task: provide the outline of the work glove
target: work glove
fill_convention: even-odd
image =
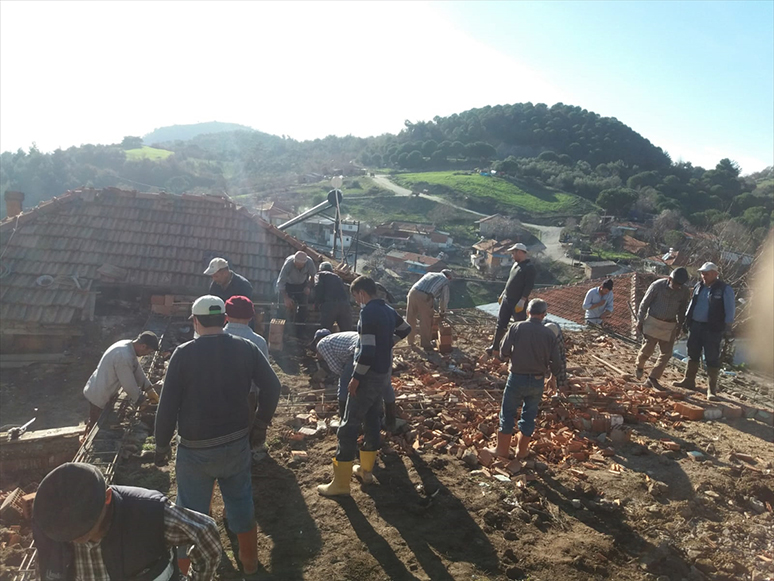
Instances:
[[[157,445],[156,447],[155,456],[154,462],[157,467],[162,467],[166,466],[169,462],[171,458],[171,449],[169,446],[161,447]]]

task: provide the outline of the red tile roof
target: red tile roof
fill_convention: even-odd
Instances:
[[[258,297],[274,297],[274,284],[285,258],[297,250],[305,250],[317,263],[325,257],[295,238],[264,221],[226,197],[145,193],[108,188],[102,190],[86,189],[71,191],[0,223],[0,320],[2,324],[39,323],[65,324],[92,317],[98,282],[144,287],[160,292],[196,295],[207,291],[210,279],[202,274],[212,256],[222,256],[228,259],[233,269],[250,280]],[[44,286],[35,282],[43,274],[54,278]]]
[[[548,313],[581,324],[585,323],[585,312],[582,308],[583,301],[588,290],[596,286],[600,286],[606,278],[612,278],[614,282],[614,312],[612,317],[608,320],[608,324],[613,331],[632,338],[636,325],[636,311],[649,285],[659,277],[645,273],[628,273],[626,274],[585,281],[572,285],[544,288],[533,292],[532,298],[540,298],[548,302]]]

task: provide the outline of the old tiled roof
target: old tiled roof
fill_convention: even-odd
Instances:
[[[548,313],[577,323],[584,324],[585,312],[582,308],[583,301],[588,290],[599,285],[608,278],[612,278],[614,282],[614,312],[608,323],[611,329],[618,333],[629,337],[633,336],[636,326],[636,311],[649,285],[659,277],[651,274],[641,273],[630,273],[621,275],[588,280],[572,285],[552,287],[540,289],[534,292],[531,298],[540,298],[548,302]]]
[[[271,298],[274,294],[274,284],[284,260],[290,254],[303,248],[317,263],[324,257],[297,239],[267,223],[225,197],[144,193],[110,188],[101,190],[87,189],[70,191],[19,215],[0,222],[0,318],[4,326],[20,323],[43,323],[64,324],[93,315],[96,286],[100,283],[138,286],[154,291],[194,295],[206,292],[210,281],[202,273],[212,257],[222,256],[228,259],[232,268],[252,282],[257,297]]]
[[[621,236],[621,245],[623,249],[633,254],[640,256],[644,256],[648,253],[649,249],[648,243],[637,239],[628,235]]]
[[[507,249],[512,246],[515,242],[509,239],[507,240],[499,241],[492,239],[483,240],[473,245],[472,248],[483,252],[493,254],[508,254]]]
[[[425,264],[431,266],[439,262],[439,259],[428,256],[406,251],[391,251],[385,255],[385,258],[396,261],[410,261]]]

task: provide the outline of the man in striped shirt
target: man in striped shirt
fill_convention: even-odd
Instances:
[[[174,505],[158,491],[126,486],[107,486],[102,473],[92,465],[81,463],[65,463],[49,473],[39,485],[33,507],[33,534],[37,551],[37,565],[40,579],[77,579],[87,581],[109,581],[113,579],[154,579],[175,580],[179,578],[173,548],[179,545],[191,545],[189,579],[196,581],[213,579],[222,550],[218,528],[214,520],[206,515]]]
[[[358,343],[355,354],[355,370],[348,387],[348,397],[343,421],[338,430],[338,446],[336,456],[333,461],[334,479],[330,484],[318,486],[318,492],[324,496],[349,496],[350,480],[353,473],[366,483],[372,481],[372,472],[380,442],[382,395],[387,383],[391,382],[392,349],[395,342],[405,338],[412,328],[382,299],[377,298],[377,286],[371,278],[360,276],[351,285],[351,292],[356,301],[363,306],[358,323]],[[361,466],[353,467],[361,424],[363,424],[364,444],[360,454]]]
[[[316,332],[314,339],[318,355],[325,363],[330,371],[339,377],[338,395],[339,407],[339,416],[343,419],[346,407],[348,385],[354,371],[354,355],[357,345],[359,336],[357,332],[350,331],[332,334],[328,329],[321,329]]]
[[[449,269],[445,269],[439,273],[426,273],[419,281],[413,285],[408,294],[406,316],[408,324],[413,328],[407,339],[409,345],[413,347],[417,329],[417,320],[419,324],[420,346],[426,350],[432,350],[431,336],[432,332],[432,324],[434,309],[434,302],[437,298],[439,305],[439,311],[442,317],[448,306],[452,273]]]

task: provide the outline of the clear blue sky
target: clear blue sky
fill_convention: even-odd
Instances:
[[[126,135],[143,135],[161,126],[217,120],[244,124],[266,132],[302,139],[348,134],[365,136],[400,132],[405,120],[428,120],[482,106],[523,102],[572,104],[622,121],[673,156],[708,168],[726,156],[740,163],[745,174],[774,164],[774,2],[667,1],[523,2],[127,2],[114,0],[110,2],[0,2],[0,149],[5,152],[36,143],[43,152],[85,143],[117,143]],[[61,22],[77,22],[79,33]]]
[[[774,1],[699,1],[636,1],[552,2],[510,2],[444,3],[443,10],[455,25],[532,68],[567,95],[563,102],[617,118],[671,153],[675,162],[681,153],[688,160],[697,159],[707,165],[718,155],[734,157],[750,172],[774,163]]]

